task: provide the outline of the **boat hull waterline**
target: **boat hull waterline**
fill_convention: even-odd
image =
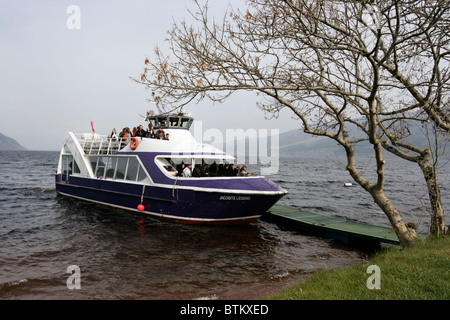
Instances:
[[[59,194],[70,197],[116,208],[145,214],[163,220],[191,224],[251,224],[256,222],[260,217],[264,213],[284,195],[282,194],[226,193],[226,191],[203,191],[191,189],[176,189],[147,186],[142,195],[142,186],[136,185],[129,185],[125,183],[104,181],[89,181],[90,179],[71,177],[70,183],[63,181],[61,175],[56,175],[56,189]],[[139,204],[143,204],[145,208],[142,212],[137,209]]]

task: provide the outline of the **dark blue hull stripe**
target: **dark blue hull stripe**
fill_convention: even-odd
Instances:
[[[144,213],[163,219],[191,223],[227,222],[234,223],[241,221],[245,223],[254,221],[280,199],[282,195],[253,194],[243,195],[232,195],[213,192],[205,192],[182,189],[176,189],[146,186],[144,190],[142,185],[124,183],[102,180],[97,180],[71,177],[71,183],[56,182],[56,189],[60,194],[122,209],[139,212],[137,206],[142,203],[145,207]],[[142,190],[144,193],[142,198]]]

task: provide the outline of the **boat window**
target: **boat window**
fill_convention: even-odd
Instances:
[[[118,157],[117,160],[117,165],[114,179],[125,179],[126,175],[128,161],[128,157]]]
[[[77,163],[74,159],[72,155],[63,155],[62,158],[62,171],[67,175],[75,174],[79,174],[81,172]]]
[[[180,124],[179,123],[180,118],[176,117],[171,117],[169,118],[170,126],[172,127],[176,127]]]
[[[135,156],[128,157],[122,156],[91,156],[90,159],[90,163],[95,176],[98,178],[102,178],[118,180],[141,181],[147,178],[147,174],[140,164],[138,160]]]
[[[229,163],[225,160],[220,158],[188,158],[176,157],[172,157],[170,158],[165,158],[165,160],[171,164],[173,166],[175,166],[182,163],[187,164],[194,164],[192,163],[199,164],[208,164],[210,165],[214,163],[219,164]],[[163,158],[158,158],[158,160],[159,160]]]
[[[72,156],[63,156],[62,159],[62,165],[63,163],[62,169],[65,174],[72,174],[72,166],[71,164],[72,160]]]
[[[189,129],[193,122],[193,119],[189,117],[171,116],[156,116],[158,117],[147,118],[148,123],[153,125],[154,128],[159,128],[160,126],[167,127],[178,127],[185,128]]]
[[[117,158],[115,157],[107,157],[107,160],[105,168],[106,172],[105,173],[105,178],[109,178],[112,179],[114,178],[114,174],[117,162]]]
[[[143,168],[141,167],[143,166],[139,166],[138,169],[138,174],[137,181],[141,181],[144,180],[147,176]]]
[[[127,174],[127,180],[136,181],[139,165],[139,163],[137,159],[133,157],[131,158],[129,158]]]
[[[175,165],[171,160],[170,158],[157,158],[157,159],[162,166],[167,172],[168,174],[172,175],[176,175],[177,171],[175,167],[173,166]]]
[[[182,164],[180,163],[188,164],[192,164],[193,159],[191,158],[170,158],[170,161],[175,165]]]
[[[78,174],[76,173],[80,173],[80,170],[78,165],[76,161],[75,160],[74,158],[73,161],[73,166],[74,170],[73,168],[73,173]]]
[[[158,122],[157,127],[164,126],[162,127],[167,127],[168,123],[167,125],[167,118],[165,117],[159,117],[157,118]]]
[[[177,171],[175,168],[169,165],[163,167],[170,173],[168,174],[176,175]]]
[[[192,121],[192,119],[188,118],[181,118],[181,120],[180,127],[187,128],[189,129],[191,125]]]
[[[102,177],[104,176],[105,168],[105,163],[107,160],[107,158],[105,157],[92,157],[91,156],[90,161],[92,168],[92,170],[97,178]]]
[[[92,157],[90,160],[91,167],[93,172],[96,173],[98,159],[95,159],[95,161]]]

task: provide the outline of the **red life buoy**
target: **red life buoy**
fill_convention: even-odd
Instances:
[[[138,147],[139,143],[139,142],[137,138],[134,138],[131,140],[130,147],[133,151],[134,150]]]

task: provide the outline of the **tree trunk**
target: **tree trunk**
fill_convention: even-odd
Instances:
[[[407,227],[403,221],[399,212],[394,205],[385,194],[382,187],[383,185],[383,179],[379,179],[377,185],[371,185],[369,181],[367,181],[357,169],[356,167],[354,155],[354,147],[349,145],[344,145],[347,156],[347,169],[354,180],[363,188],[370,193],[375,202],[386,215],[399,240],[401,246],[404,248],[412,246],[417,239],[417,235],[415,231]],[[378,175],[384,176],[384,161],[381,156],[377,158]],[[381,152],[379,143],[376,147],[377,152]]]
[[[429,200],[431,207],[431,221],[430,232],[431,234],[440,235],[445,233],[445,216],[443,206],[441,200],[440,189],[437,180],[437,176],[435,168],[435,165],[431,164],[430,161],[431,154],[430,149],[421,149],[408,144],[402,143],[401,144],[396,141],[394,144],[396,146],[400,145],[401,148],[405,148],[420,154],[419,156],[415,157],[403,152],[398,149],[391,146],[386,143],[383,144],[383,147],[390,152],[406,160],[417,163],[422,171],[427,187]]]
[[[431,220],[430,233],[436,235],[440,235],[445,233],[445,216],[443,207],[441,202],[440,189],[438,185],[434,168],[430,164],[426,159],[421,161],[417,161],[423,173],[427,186],[430,203],[432,211],[431,214]]]
[[[369,191],[374,200],[383,211],[389,220],[391,225],[396,233],[401,245],[403,248],[408,247],[414,244],[417,239],[417,235],[415,231],[407,227],[404,223],[399,212],[396,208],[383,192],[384,191]]]

